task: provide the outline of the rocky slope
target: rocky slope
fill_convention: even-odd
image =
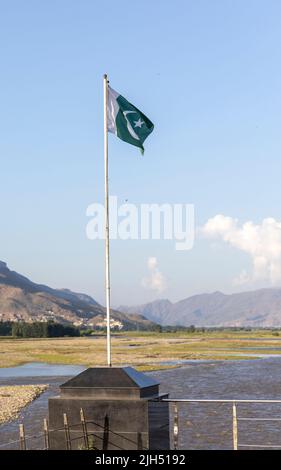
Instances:
[[[0,321],[44,321],[53,320],[62,323],[71,323],[77,326],[85,326],[89,327],[100,326],[105,326],[105,308],[98,303],[91,297],[85,294],[77,293],[71,291],[67,289],[54,289],[47,286],[34,283],[25,277],[9,269],[5,262],[0,261]],[[111,315],[112,319],[112,326],[119,328],[149,328],[153,323],[140,315],[123,313],[119,311],[113,310]]]

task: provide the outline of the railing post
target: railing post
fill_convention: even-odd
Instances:
[[[83,409],[81,407],[80,412],[80,416],[83,433],[84,445],[87,450],[89,450],[89,443],[87,429],[87,425],[86,423]]]
[[[45,418],[43,421],[44,438],[45,446],[45,450],[49,450],[50,448],[49,432],[48,425],[48,420]]]
[[[178,406],[176,402],[174,402],[174,416],[173,431],[174,445],[174,449],[177,450],[178,448],[178,434],[179,430],[178,421]]]
[[[65,412],[63,415],[64,428],[65,432],[66,444],[67,450],[71,450],[71,445],[70,434],[68,420],[67,415]]]
[[[25,433],[24,425],[22,424],[20,424],[19,427],[19,436],[20,446],[20,450],[26,450],[26,446]]]
[[[238,431],[237,414],[237,407],[235,402],[233,402],[233,450],[238,450]]]

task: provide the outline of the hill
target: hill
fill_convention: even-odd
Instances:
[[[175,303],[163,299],[137,306],[130,307],[122,306],[122,311],[129,313],[139,313],[156,322],[163,325],[179,325],[188,326],[192,324],[196,326],[222,326],[226,327],[235,326],[240,327],[244,326],[261,327],[281,327],[281,288],[265,288],[257,290],[227,295],[221,292],[201,294],[192,296]]]
[[[80,327],[86,327],[105,326],[105,308],[88,295],[74,292],[67,289],[54,289],[44,285],[36,284],[20,274],[9,269],[6,263],[0,260],[0,321],[45,321],[52,320],[61,323],[70,323]],[[116,310],[112,310],[111,315],[112,321],[112,325],[118,328],[133,329],[148,329],[153,326],[153,323],[140,315],[124,313]]]

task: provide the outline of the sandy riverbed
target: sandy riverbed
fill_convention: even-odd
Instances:
[[[16,418],[19,414],[20,410],[30,403],[42,393],[47,389],[48,385],[17,385],[13,386],[0,386],[0,424],[2,424]]]

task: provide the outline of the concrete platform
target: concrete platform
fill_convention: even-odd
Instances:
[[[162,402],[159,393],[159,383],[150,377],[130,367],[117,368],[113,367],[90,368],[60,386],[60,397],[49,398],[49,413],[50,445],[51,449],[66,449],[66,439],[63,424],[63,413],[67,414],[72,449],[83,448],[84,443],[80,418],[80,408],[84,411],[89,439],[94,448],[104,450],[159,449],[169,449],[169,412],[168,403]]]

